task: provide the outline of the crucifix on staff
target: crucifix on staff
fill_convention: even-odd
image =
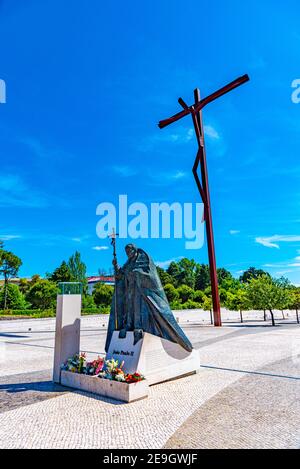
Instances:
[[[167,119],[160,121],[158,125],[160,130],[190,114],[192,117],[194,128],[198,144],[198,150],[192,171],[201,197],[204,205],[204,219],[206,223],[206,228],[211,285],[214,320],[214,325],[218,327],[222,325],[221,316],[216,261],[215,253],[212,218],[208,178],[204,137],[204,128],[202,114],[202,110],[206,105],[231,91],[249,81],[249,75],[244,75],[223,87],[205,98],[200,99],[200,92],[198,88],[194,90],[195,103],[189,107],[180,97],[178,101],[184,110]],[[197,172],[200,165],[200,178]]]

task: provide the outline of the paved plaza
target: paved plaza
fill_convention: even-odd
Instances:
[[[0,321],[0,448],[144,448],[149,449],[174,448],[300,448],[300,328],[292,315],[283,320],[281,314],[277,314],[277,327],[271,327],[269,322],[263,322],[261,312],[247,316],[244,324],[238,323],[239,313],[231,313],[224,317],[224,328],[214,328],[209,325],[209,316],[203,313],[187,311],[175,314],[188,337],[200,352],[201,368],[199,374],[150,387],[149,399],[127,404],[74,391],[51,383],[51,369],[53,362],[55,323],[53,319]],[[94,316],[82,318],[81,347],[91,358],[103,353],[108,316]]]

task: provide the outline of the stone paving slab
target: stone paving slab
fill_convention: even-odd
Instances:
[[[299,424],[300,408],[300,369],[298,360],[290,359],[281,361],[258,371],[255,375],[248,374],[219,393],[209,400],[202,406],[174,433],[165,446],[168,449],[248,449],[300,449],[300,428]]]
[[[299,365],[300,328],[296,325],[286,325],[275,328],[257,326],[253,328],[246,325],[237,327],[229,325],[222,328],[201,327],[190,324],[184,328],[191,340],[200,350],[201,363],[205,366],[199,374],[152,387],[149,399],[129,404],[123,404],[107,399],[97,398],[86,393],[76,392],[59,393],[58,397],[52,398],[52,391],[45,387],[30,389],[30,381],[36,386],[43,381],[36,373],[35,377],[26,374],[29,384],[26,388],[26,375],[15,375],[29,365],[31,372],[39,371],[41,363],[46,366],[43,377],[46,383],[53,358],[53,337],[43,335],[29,335],[28,340],[23,338],[1,339],[6,346],[5,360],[0,361],[0,374],[4,375],[2,382],[6,409],[0,416],[0,448],[161,448],[170,443],[172,437],[184,424],[194,417],[198,421],[198,413],[216,399],[220,399],[222,413],[212,412],[216,407],[207,408],[205,415],[211,425],[208,433],[194,423],[196,430],[189,438],[190,444],[198,444],[198,433],[202,429],[203,445],[210,446],[209,434],[215,432],[220,422],[224,419],[223,435],[228,427],[236,443],[238,436],[238,420],[245,421],[254,434],[257,422],[250,414],[256,407],[259,396],[263,391],[267,392],[265,399],[276,401],[276,384],[261,384],[266,377],[251,373],[270,372],[275,362],[281,362],[281,369],[275,369],[283,376],[288,369],[285,362]],[[95,352],[102,349],[106,333],[87,330],[82,335],[82,343],[85,349]],[[292,418],[288,417],[282,430],[283,444],[294,445],[296,440],[288,434],[295,433],[290,424]],[[294,387],[289,384],[288,376],[282,382],[282,395],[292,396]],[[17,390],[18,396],[14,396],[14,385],[19,381],[25,389]],[[248,385],[251,391],[253,407],[246,405],[248,397]],[[239,409],[239,401],[242,410],[234,420],[233,409]],[[11,397],[12,411],[7,408],[7,393]],[[298,407],[294,407],[295,417],[299,419]],[[226,406],[227,399],[236,404]],[[218,444],[227,445],[221,438]],[[273,445],[271,437],[266,444]],[[249,433],[245,432],[245,444]],[[11,372],[11,367],[20,371]],[[289,374],[295,372],[289,368]],[[242,384],[245,379],[246,387]],[[9,390],[9,381],[12,385]]]
[[[0,376],[0,414],[26,405],[30,405],[34,403],[43,401],[52,398],[57,397],[65,392],[69,392],[68,389],[53,382],[52,379],[52,370],[37,372],[14,375],[4,376]]]
[[[200,406],[208,399],[227,385],[237,379],[235,373],[209,371],[204,369],[200,374],[163,384],[151,387],[149,398],[129,404],[124,404],[104,398],[97,397],[81,392],[71,392],[63,396],[26,406],[0,414],[0,448],[133,448],[161,448],[178,427]]]

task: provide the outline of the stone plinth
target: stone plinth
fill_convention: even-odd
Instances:
[[[80,349],[80,327],[81,305],[81,294],[66,294],[64,295],[58,295],[57,299],[56,318],[55,348],[54,359],[53,382],[60,383],[61,366],[65,361],[74,355],[79,353]]]
[[[118,331],[114,331],[106,358],[107,359],[115,358],[120,362],[124,361],[123,369],[125,373],[133,373],[137,371],[146,377],[149,385],[155,384],[190,374],[198,372],[200,368],[200,361],[199,352],[195,350],[188,352],[179,345],[153,335],[145,333],[143,338],[136,344],[134,344],[134,336],[133,332],[127,332],[125,339],[120,339]]]
[[[148,397],[149,388],[147,380],[145,380],[135,383],[131,383],[131,384],[100,378],[96,376],[90,376],[82,374],[74,373],[67,371],[61,371],[61,384],[65,386],[73,388],[118,400],[126,402],[131,402]]]

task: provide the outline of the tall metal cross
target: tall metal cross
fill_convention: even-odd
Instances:
[[[188,106],[180,97],[178,100],[179,104],[182,106],[183,110],[170,118],[160,121],[158,125],[161,129],[173,123],[190,114],[192,118],[199,149],[198,150],[192,171],[201,197],[204,205],[204,219],[206,223],[206,228],[210,274],[212,294],[212,298],[214,317],[214,325],[218,327],[222,325],[221,318],[216,261],[215,253],[212,218],[210,198],[204,136],[204,127],[202,114],[202,110],[206,105],[238,87],[250,80],[249,76],[245,75],[237,79],[203,99],[200,99],[200,93],[199,89],[194,89],[194,94],[195,102],[192,106]],[[199,164],[200,168],[201,178],[199,177],[198,172]]]

